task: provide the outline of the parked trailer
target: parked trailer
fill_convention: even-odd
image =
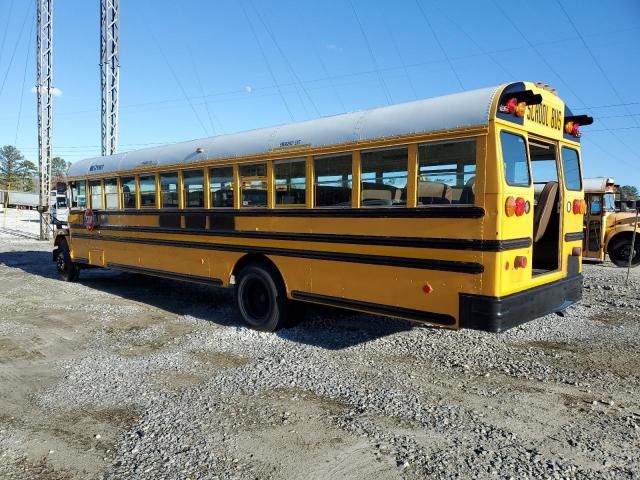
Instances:
[[[38,208],[39,202],[39,193],[26,192],[8,191],[8,201],[5,203],[10,207],[18,207],[34,209]]]

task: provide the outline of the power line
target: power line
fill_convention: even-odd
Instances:
[[[16,123],[16,130],[14,142],[14,145],[17,144],[18,137],[23,106],[24,94],[25,89],[27,72],[33,39],[33,32],[35,27],[36,19],[34,18],[29,36],[29,39],[27,43],[27,51],[25,57],[25,64],[23,74],[22,86],[21,91],[20,98],[18,115],[18,119]]]
[[[318,50],[317,46],[317,42],[312,40],[311,42],[313,51],[318,63],[322,70],[325,76],[329,82],[330,86],[334,93],[340,105],[342,111],[346,111],[345,105],[339,93],[334,84],[333,79],[330,75],[325,63],[322,58]],[[297,11],[298,17],[304,19],[304,18],[299,9]]]
[[[418,95],[411,77],[405,63],[401,50],[400,50],[393,34],[383,19],[383,24],[386,32],[391,40],[392,45],[399,60],[400,60],[401,66],[407,79],[408,83],[413,94],[414,99],[418,100]],[[381,7],[378,11],[379,16],[382,12],[382,8]]]
[[[422,6],[418,0],[414,0],[420,12],[428,26],[431,32],[446,60],[450,68],[453,73],[459,84],[461,89],[464,90],[464,87],[460,78],[457,72],[453,66],[453,64],[448,54],[444,48],[437,35]]]
[[[571,18],[569,16],[567,12],[560,2],[556,0],[556,2],[564,14],[574,30],[580,39],[584,47],[596,65],[607,82],[617,98],[620,102],[624,102],[622,98],[617,89],[607,74],[605,70],[597,59],[593,53],[582,35]],[[631,113],[626,106],[627,113]],[[633,121],[638,125],[637,119]]]
[[[485,51],[479,43],[456,21],[446,14],[447,13],[436,4],[435,7],[440,12],[442,16],[459,30],[460,30],[465,37],[480,51],[481,55],[486,55],[494,63],[506,73],[509,78],[515,78],[516,76],[508,69],[495,58],[493,53]]]
[[[2,41],[0,44],[0,60],[2,59],[4,48],[9,27],[13,10],[14,2],[16,0],[11,0],[11,2],[8,15],[7,16],[7,20],[4,27],[4,31]]]
[[[185,98],[189,104],[195,116],[206,135],[208,135],[207,130],[199,115],[187,93],[173,68],[156,38],[152,32],[151,36],[167,66],[179,87]]]
[[[262,45],[253,25],[251,22],[245,7],[244,3],[240,0],[240,5],[242,9],[244,16],[249,26],[255,40],[258,45],[259,49],[264,60],[266,64],[270,75],[275,85],[289,115],[292,122],[294,118],[293,114],[276,78]]]
[[[368,50],[376,73],[377,73],[379,81],[382,87],[382,89],[387,101],[387,105],[391,103],[391,98],[390,93],[379,68],[376,59],[369,41],[359,17],[356,10],[352,0],[348,0],[350,5]]]
[[[510,18],[502,8],[499,3],[493,0],[493,4],[524,40],[533,50],[555,76],[559,79],[562,84],[566,86],[568,91],[584,106],[587,103],[571,89],[569,85],[540,52],[529,40],[518,26],[517,22],[512,22]],[[618,136],[616,132],[610,129],[605,125],[603,124],[604,128],[611,133],[613,137],[636,157],[640,157],[637,152],[628,145]]]
[[[274,44],[278,50],[285,62],[290,72],[298,84],[305,94],[315,111],[317,116],[320,116],[320,113],[315,102],[313,100],[300,78],[296,73],[287,57],[282,49],[273,32],[264,20],[262,16],[256,8],[253,2],[249,0],[249,3],[253,9],[263,26],[271,38]]]
[[[203,87],[193,55],[192,51],[187,44],[187,49],[189,54],[193,69],[200,92],[204,97],[204,91]],[[208,118],[211,129],[213,135],[216,135],[216,130],[212,118],[211,110],[210,110],[208,102],[204,102]]]
[[[19,35],[14,47],[9,63],[8,67],[3,80],[2,85],[0,85],[0,97],[3,91],[15,57],[16,52],[20,42],[26,26],[27,20],[31,12],[31,8],[27,8],[27,11],[22,24]]]

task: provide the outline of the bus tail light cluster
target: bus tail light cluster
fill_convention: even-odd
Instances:
[[[514,215],[518,216],[522,216],[524,214],[529,213],[530,209],[530,202],[521,197],[515,198],[510,196],[506,199],[505,206],[505,212],[508,217],[510,217]]]
[[[573,202],[573,213],[576,214],[584,215],[586,211],[586,203],[584,200],[576,199]]]
[[[581,126],[591,125],[593,122],[593,118],[587,115],[571,115],[565,117],[564,122],[564,132],[568,135],[570,135],[576,138],[580,138],[583,134],[579,130]]]
[[[520,101],[515,97],[510,98],[503,104],[499,108],[500,112],[512,114],[516,115],[518,117],[523,117],[525,113],[527,105],[526,101]]]
[[[582,134],[579,130],[580,124],[576,122],[571,121],[567,121],[565,125],[565,133],[566,133],[573,136],[577,138],[581,138]]]
[[[517,269],[522,268],[526,268],[527,264],[527,257],[525,256],[516,256],[515,260],[514,261],[514,268]]]

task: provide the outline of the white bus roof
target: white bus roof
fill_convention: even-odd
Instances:
[[[597,177],[593,178],[583,178],[583,186],[585,193],[595,193],[607,191],[607,187],[615,187],[615,182],[613,177]]]
[[[298,146],[310,148],[351,143],[375,139],[487,125],[490,117],[490,108],[496,93],[507,85],[502,85],[405,103],[321,118],[313,120],[200,139],[112,155],[81,160],[72,164],[68,171],[69,178],[133,170],[144,167],[194,163],[205,161],[266,154],[290,147]]]

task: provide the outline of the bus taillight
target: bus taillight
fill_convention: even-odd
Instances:
[[[505,212],[508,217],[509,217],[513,216],[516,212],[516,201],[513,196],[509,196],[506,200],[505,205]]]
[[[583,135],[582,134],[579,130],[580,124],[576,122],[572,121],[567,121],[565,125],[565,133],[566,133],[575,137],[579,138]]]
[[[520,197],[517,197],[515,201],[515,212],[516,216],[521,216],[525,213],[527,212],[526,203],[527,203],[524,198]]]
[[[519,117],[523,117],[525,113],[527,105],[526,101],[518,101],[518,98],[512,96],[505,104],[500,106],[500,111],[506,113],[513,114]]]
[[[573,202],[573,213],[575,214],[579,214],[583,215],[586,211],[586,203],[584,200],[576,199]]]
[[[515,260],[514,261],[514,266],[516,269],[521,268],[526,268],[527,264],[527,257],[525,256],[516,256]]]

